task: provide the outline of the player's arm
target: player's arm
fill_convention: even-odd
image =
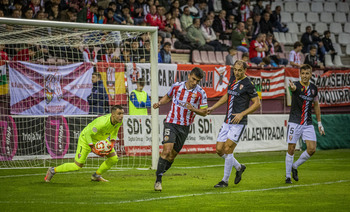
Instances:
[[[167,103],[171,101],[171,99],[168,95],[167,93],[166,95],[162,97],[160,101],[157,103],[153,104],[153,108],[156,109],[160,107],[160,105],[166,104]]]
[[[185,106],[191,111],[196,113],[197,114],[202,116],[206,116],[208,114],[207,111],[208,106],[207,105],[202,107],[198,109],[193,107],[192,104],[191,104],[187,102]]]
[[[223,104],[227,102],[228,96],[227,92],[226,94],[219,99],[215,104],[207,109],[208,114],[209,114],[217,108]]]
[[[253,103],[250,107],[238,114],[234,114],[235,116],[233,120],[232,121],[233,124],[238,124],[243,118],[245,116],[252,113],[257,110],[260,106],[261,105],[260,100],[258,96],[255,97],[251,99]]]
[[[321,112],[319,102],[317,96],[316,99],[314,102],[314,108],[316,117],[318,124],[319,133],[322,135],[325,135],[325,133],[324,129],[322,125],[321,118]]]
[[[291,91],[294,92],[296,90],[296,86],[290,79],[289,82],[289,86]]]

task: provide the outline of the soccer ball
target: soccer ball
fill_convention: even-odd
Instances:
[[[106,140],[100,140],[102,141],[98,141],[95,145],[95,149],[102,152],[106,152],[110,150],[110,148],[111,144]]]

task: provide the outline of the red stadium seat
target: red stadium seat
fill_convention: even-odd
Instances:
[[[207,51],[200,51],[200,55],[202,62],[202,63],[206,64],[210,64],[208,55]]]
[[[219,64],[220,64],[224,65],[225,63],[225,58],[223,58],[223,55],[221,51],[217,51],[215,52],[216,56],[216,59],[218,63]]]
[[[215,54],[215,52],[213,51],[208,51],[208,55],[209,63],[212,64],[218,64]]]
[[[197,50],[193,50],[192,53],[192,62],[195,64],[201,64],[203,63],[201,59],[200,52]]]

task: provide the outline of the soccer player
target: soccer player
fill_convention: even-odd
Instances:
[[[235,184],[238,184],[241,180],[242,173],[246,170],[246,165],[241,164],[234,158],[233,154],[234,150],[237,145],[247,123],[247,115],[252,113],[260,107],[260,101],[254,85],[249,78],[245,75],[248,66],[243,60],[239,60],[234,63],[233,70],[234,74],[231,76],[227,92],[222,98],[211,107],[208,108],[208,114],[223,104],[227,102],[227,111],[226,116],[218,135],[216,146],[216,151],[219,156],[225,159],[224,177],[219,183],[214,186],[215,188],[222,187],[227,187],[230,176],[234,165],[236,171]],[[251,100],[253,104],[249,106]]]
[[[52,167],[48,169],[45,179],[46,182],[50,182],[52,178],[56,173],[76,171],[80,170],[83,166],[88,156],[91,151],[100,156],[106,156],[107,158],[101,165],[97,171],[91,176],[91,181],[97,181],[108,182],[108,180],[104,179],[101,175],[111,168],[114,165],[118,162],[118,157],[115,151],[114,147],[119,129],[122,124],[124,112],[123,108],[119,105],[112,106],[112,113],[99,117],[94,120],[84,128],[79,137],[75,159],[74,163],[65,163],[61,165],[56,167]],[[101,152],[95,149],[95,144],[99,141],[107,139],[109,136],[111,143],[109,151],[105,152]]]
[[[196,114],[203,116],[207,116],[207,97],[205,91],[198,85],[204,75],[202,69],[195,67],[190,73],[187,81],[174,83],[168,93],[157,103],[153,104],[153,108],[156,109],[172,100],[171,108],[164,122],[163,142],[163,149],[160,155],[156,173],[156,181],[154,187],[155,191],[162,191],[162,176],[171,166],[175,158],[182,148],[188,135],[190,126],[193,122],[194,118]]]
[[[321,121],[321,113],[317,95],[318,91],[316,86],[310,82],[312,75],[312,67],[306,64],[301,66],[300,71],[300,81],[292,82],[290,81],[289,85],[292,92],[292,104],[288,124],[287,133],[288,151],[286,154],[285,162],[286,168],[286,183],[292,183],[291,178],[291,171],[294,180],[299,181],[297,168],[312,156],[316,150],[316,136],[314,128],[312,124],[312,119],[311,115],[312,111],[312,103],[314,103],[314,108],[318,124],[318,130],[321,135],[325,134]],[[302,153],[297,161],[293,164],[294,158],[294,154],[296,143],[301,136],[307,146],[307,150]]]

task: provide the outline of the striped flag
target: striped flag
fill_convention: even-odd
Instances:
[[[6,73],[6,67],[5,62],[1,61],[0,62],[0,95],[4,95],[8,93],[8,83]]]

